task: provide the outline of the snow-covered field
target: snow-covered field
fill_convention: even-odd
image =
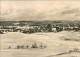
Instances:
[[[57,56],[53,56],[55,55],[63,52],[67,52],[74,49],[75,48],[80,49],[80,32],[68,31],[61,31],[63,32],[59,32],[55,33],[54,32],[44,33],[39,33],[29,34],[25,34],[17,32],[11,32],[4,34],[0,34],[0,38],[1,44],[0,42],[1,46],[0,44],[1,48],[0,52],[1,51],[0,57],[80,57],[80,53],[75,52],[74,54],[74,52],[69,54],[65,54]],[[38,46],[39,45],[42,43],[43,45],[47,45],[47,48],[42,49],[38,48],[34,48],[22,49],[13,49],[18,45],[22,45],[26,46],[27,45],[31,46],[34,42],[36,42]],[[8,49],[9,46],[11,46],[11,49]]]

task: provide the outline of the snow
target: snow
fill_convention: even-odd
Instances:
[[[79,32],[69,31],[63,31],[61,32],[54,33],[54,32],[41,33],[37,33],[29,34],[25,34],[18,32],[9,32],[5,34],[0,34],[1,44],[1,57],[47,57],[48,56],[57,54],[61,52],[65,52],[70,50],[74,48],[75,48],[75,47],[80,49],[80,42],[78,41],[66,41],[62,39],[67,38],[72,38],[73,39],[74,38],[79,39],[80,33]],[[39,46],[42,42],[42,44],[47,45],[47,48],[43,49],[37,49],[39,48],[33,49],[32,48],[26,49],[6,49],[10,46],[13,48],[17,47],[15,46],[18,45],[32,45],[35,41]],[[71,57],[72,53],[70,56],[68,55],[64,55],[63,57]]]

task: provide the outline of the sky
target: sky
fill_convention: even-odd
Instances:
[[[0,17],[0,21],[36,21],[51,20],[80,20],[80,1],[1,1],[1,9],[0,13],[1,13]]]

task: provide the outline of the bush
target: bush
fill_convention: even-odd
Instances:
[[[17,44],[16,49],[22,49],[33,48],[46,48],[47,46],[42,44],[42,43],[38,46],[35,41],[31,46],[30,48],[30,45],[25,45],[27,46],[22,45],[18,45]],[[9,48],[10,48],[10,47],[9,46]]]
[[[41,42],[41,45],[38,47],[42,48],[46,48],[47,46],[42,44]]]
[[[24,49],[25,46],[23,45],[21,46],[19,45],[18,44],[16,48],[19,49]]]
[[[73,52],[79,52],[80,50],[77,48],[72,49],[74,50],[70,50]]]
[[[44,48],[48,47],[46,46],[48,45],[44,45]]]
[[[29,48],[29,45],[27,45],[26,48]]]
[[[9,46],[8,49],[11,49],[11,46]]]
[[[42,42],[41,45],[38,47],[43,48]]]
[[[16,48],[19,49],[20,49],[21,46],[19,45],[18,44]]]
[[[38,48],[37,44],[35,43],[33,44],[32,44],[31,48]]]
[[[24,45],[23,45],[19,47],[22,49],[24,49]]]

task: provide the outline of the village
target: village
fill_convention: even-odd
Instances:
[[[46,24],[42,25],[35,25],[31,26],[29,25],[21,26],[17,25],[11,26],[0,26],[0,34],[3,34],[9,32],[17,32],[26,33],[30,33],[43,32],[58,32],[66,30],[64,31],[70,31],[74,30],[75,31],[79,31],[80,29],[80,25],[78,24],[64,24],[66,25],[62,24],[57,24],[59,25],[55,24],[53,25],[51,24]]]

